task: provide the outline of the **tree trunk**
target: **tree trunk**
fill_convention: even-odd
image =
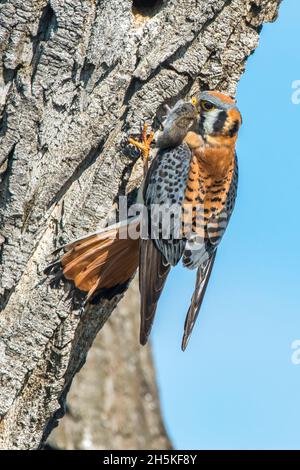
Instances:
[[[141,348],[138,342],[139,318],[137,314],[139,310],[139,299],[138,284],[136,280],[131,285],[125,298],[121,301],[105,327],[105,333],[98,334],[88,354],[86,363],[79,373],[74,378],[67,400],[67,411],[65,416],[50,436],[48,444],[55,449],[65,449],[69,450],[78,449],[170,449],[171,445],[167,437],[160,415],[159,404],[151,355],[150,347]]]
[[[13,449],[38,448],[63,413],[65,399],[74,375],[81,367],[94,338],[120,299],[103,300],[97,308],[88,308],[82,315],[71,309],[64,288],[52,291],[43,273],[47,256],[56,246],[93,230],[104,222],[118,195],[132,192],[141,177],[141,168],[135,152],[129,152],[125,144],[129,133],[138,134],[141,121],[152,122],[156,114],[161,115],[164,103],[170,104],[203,88],[217,89],[234,94],[248,56],[256,49],[261,23],[275,19],[280,0],[123,0],[5,0],[0,4],[1,92],[0,168],[2,181],[0,187],[1,229],[1,260],[0,375],[0,447]],[[111,331],[108,327],[103,330],[103,356],[119,354],[126,358],[130,347],[136,353],[132,360],[147,361],[147,353],[141,353],[137,347],[122,343],[122,351],[110,344]],[[123,319],[123,331],[130,329],[136,319],[131,315]],[[123,379],[131,375],[129,361]],[[101,422],[105,442],[105,422]]]

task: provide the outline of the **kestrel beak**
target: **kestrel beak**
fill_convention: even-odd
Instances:
[[[200,117],[200,106],[199,101],[196,97],[192,97],[190,100],[190,102],[193,106],[195,110],[197,117],[201,118]]]
[[[193,106],[197,109],[199,105],[199,102],[197,98],[196,97],[192,97],[190,101]]]

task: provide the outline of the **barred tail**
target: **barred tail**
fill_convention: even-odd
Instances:
[[[70,243],[63,247],[65,251],[62,257],[50,265],[45,270],[45,274],[54,274],[51,283],[54,286],[62,279],[73,282],[74,287],[79,291],[85,295],[85,302],[91,302],[95,303],[99,297],[111,298],[116,294],[124,291],[129,281],[133,276],[137,269],[139,261],[139,246],[140,242],[139,238],[133,239],[128,236],[128,230],[129,224],[138,234],[139,228],[139,219],[134,219],[127,223],[117,224],[102,231],[87,236]]]

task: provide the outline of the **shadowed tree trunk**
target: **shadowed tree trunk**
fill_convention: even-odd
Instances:
[[[138,134],[141,121],[152,122],[156,114],[161,115],[164,103],[173,104],[178,98],[189,96],[201,89],[217,89],[233,94],[248,57],[257,46],[260,28],[263,23],[275,19],[280,0],[123,0],[7,0],[0,3],[0,48],[1,52],[0,97],[0,162],[1,256],[0,289],[1,299],[0,332],[0,447],[14,449],[36,448],[40,446],[63,413],[65,399],[73,378],[80,368],[95,337],[120,299],[103,300],[97,308],[88,308],[82,315],[71,309],[65,288],[51,290],[43,273],[47,254],[64,241],[79,237],[103,224],[118,195],[131,193],[141,179],[141,166],[135,152],[130,153],[124,144],[129,133]],[[120,357],[126,369],[122,371],[124,384],[131,374],[131,362],[127,360],[129,348],[133,353],[132,361],[140,361],[153,382],[153,372],[147,353],[121,339],[112,344],[111,325],[102,331],[102,346],[98,352],[112,364]],[[113,439],[120,429],[119,424],[108,431],[104,421],[100,422],[103,446],[112,447],[109,436]],[[123,317],[123,331],[133,328],[138,312]],[[99,371],[99,377],[109,384],[106,374],[115,375],[117,368]],[[136,417],[128,415],[128,427],[133,430]],[[115,392],[116,404],[124,391]],[[136,432],[143,432],[141,421]],[[125,438],[118,441],[125,445]]]
[[[160,415],[159,404],[155,382],[155,378],[149,345],[142,349],[137,342],[139,326],[139,319],[137,313],[139,308],[138,284],[136,280],[131,285],[125,298],[121,301],[105,327],[105,334],[98,334],[88,355],[86,363],[79,373],[74,378],[67,400],[67,413],[50,436],[49,443],[52,448],[65,449],[170,449],[171,445],[167,437]]]

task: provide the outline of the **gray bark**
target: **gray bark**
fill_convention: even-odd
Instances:
[[[171,445],[168,439],[162,422],[151,354],[149,346],[141,348],[138,343],[139,318],[137,314],[139,307],[138,284],[135,280],[131,285],[126,295],[119,304],[105,326],[105,332],[98,334],[88,354],[86,364],[75,377],[67,397],[67,412],[57,428],[51,433],[48,443],[52,448],[69,450],[78,449],[84,450],[91,449],[170,449]]]
[[[142,171],[135,152],[129,152],[124,145],[129,133],[138,134],[141,121],[152,122],[155,115],[161,113],[164,103],[172,104],[180,97],[188,96],[204,88],[217,89],[234,94],[247,59],[257,46],[260,27],[263,22],[275,20],[280,0],[185,0],[155,1],[155,7],[140,11],[128,0],[8,0],[0,3],[1,92],[0,99],[1,126],[0,169],[1,173],[0,198],[1,220],[1,274],[0,289],[2,310],[0,318],[0,448],[38,448],[63,412],[65,398],[75,373],[79,370],[96,335],[118,302],[119,296],[110,301],[103,300],[98,308],[88,308],[82,316],[71,310],[64,288],[52,291],[42,272],[46,264],[46,256],[59,244],[87,233],[103,223],[118,195],[130,192],[140,181]],[[131,328],[133,316],[124,319],[124,329]],[[109,335],[109,328],[104,328],[102,336]]]

